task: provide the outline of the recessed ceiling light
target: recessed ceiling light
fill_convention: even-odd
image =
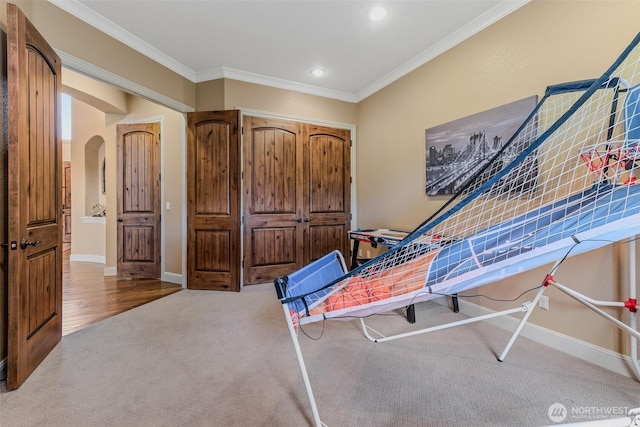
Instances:
[[[320,68],[314,68],[311,72],[312,75],[316,77],[323,77],[326,73],[326,71],[324,69]]]
[[[384,19],[387,15],[387,10],[384,8],[379,6],[374,8],[370,11],[369,18],[373,21],[380,21]]]

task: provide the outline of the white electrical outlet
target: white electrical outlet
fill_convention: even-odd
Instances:
[[[547,296],[541,296],[539,300],[538,307],[544,310],[549,310],[549,297]]]
[[[368,249],[367,251],[367,259],[370,259],[371,257],[371,253]]]

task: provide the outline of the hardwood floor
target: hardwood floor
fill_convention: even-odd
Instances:
[[[181,285],[155,280],[120,280],[113,276],[104,277],[104,264],[85,262],[73,262],[69,261],[70,249],[65,247],[63,254],[63,336],[92,324],[141,305],[176,292],[182,289]]]

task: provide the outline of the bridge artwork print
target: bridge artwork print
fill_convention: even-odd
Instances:
[[[426,192],[427,196],[451,195],[467,184],[502,148],[516,132],[537,104],[537,95],[526,98],[427,129],[425,133],[426,163]],[[492,168],[483,171],[483,179],[475,181],[480,185],[500,170],[502,166],[510,163],[514,156],[531,142],[523,140],[515,143],[501,154],[502,160],[493,164]],[[515,184],[513,188],[519,191],[531,190],[532,177],[519,177],[517,171],[507,175],[528,184],[519,187]],[[523,170],[535,170],[527,166]]]

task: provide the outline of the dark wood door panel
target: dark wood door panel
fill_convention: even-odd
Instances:
[[[231,149],[229,137],[229,123],[219,121],[207,120],[194,125],[195,142],[194,149],[194,203],[195,215],[205,215],[228,216],[231,210],[230,201],[229,165],[228,161]]]
[[[344,224],[330,224],[324,225],[317,224],[309,226],[309,262],[316,260],[336,249],[340,249],[341,251],[344,246],[344,240],[349,228]],[[348,255],[348,253],[343,252],[343,255]]]
[[[237,244],[233,241],[240,237],[228,229],[218,230],[208,228],[201,230],[195,230],[195,238],[193,244],[194,267],[190,278],[191,288],[198,289],[223,290],[236,290],[236,283],[231,281],[239,274],[239,262],[233,257],[237,256]]]
[[[159,252],[157,235],[160,235],[157,229],[155,217],[146,217],[147,224],[145,226],[145,219],[129,218],[126,224],[121,225],[121,231],[122,239],[119,243],[121,254],[119,260],[122,266],[129,266],[120,273],[118,277],[125,277],[130,276],[134,278],[158,278],[159,274],[157,267],[157,253]]]
[[[250,137],[251,143],[248,161],[250,166],[247,171],[248,175],[245,181],[251,186],[250,190],[253,197],[249,201],[249,208],[251,215],[266,214],[296,214],[296,160],[298,138],[296,133],[289,130],[265,126],[252,128]]]
[[[66,161],[63,164],[63,203],[63,242],[69,243],[71,240],[71,166],[70,162]]]
[[[285,121],[253,117],[244,117],[244,126],[244,283],[249,284],[264,283],[302,267],[303,257],[303,217],[302,206],[303,202],[301,169],[303,160],[302,153],[303,149],[299,124]]]
[[[63,212],[63,242],[68,243],[72,242],[71,241],[71,218],[72,220],[70,209],[64,209]]]
[[[300,269],[306,264],[337,248],[345,254],[349,250],[347,233],[350,222],[350,131],[297,122],[251,117],[244,117],[244,207],[244,277],[247,284],[266,282]]]
[[[187,118],[188,123],[187,206],[187,226],[188,230],[187,259],[187,286],[192,289],[204,289],[240,291],[240,156],[239,111],[188,113]]]
[[[309,213],[324,212],[344,212],[347,205],[349,189],[348,183],[350,168],[348,162],[349,141],[342,138],[330,135],[309,135],[309,162],[310,166],[309,175],[309,188],[310,194]]]
[[[56,250],[51,249],[44,252],[41,252],[27,258],[27,276],[35,278],[27,283],[29,298],[34,298],[37,303],[30,306],[28,315],[29,323],[27,330],[29,336],[33,335],[56,315],[56,291],[48,286],[49,283],[55,283],[56,277]]]
[[[350,197],[351,177],[350,165],[351,161],[351,139],[349,130],[332,128],[323,126],[309,125],[307,132],[308,149],[306,158],[307,178],[305,183],[306,205],[305,219],[308,227],[307,234],[309,240],[305,253],[305,265],[333,250],[340,250],[346,257],[349,252],[348,232],[351,219],[351,201]]]
[[[61,338],[62,297],[62,155],[59,126],[61,75],[61,63],[54,51],[15,5],[7,4],[7,40],[8,126],[8,228],[9,240],[16,244],[8,250],[8,344],[7,389],[17,389],[46,356]]]
[[[230,273],[232,266],[231,254],[229,250],[232,246],[230,230],[221,230],[205,229],[195,231],[195,268],[196,272],[217,272]]]
[[[298,269],[299,259],[299,254],[302,250],[302,241],[300,241],[298,225],[273,223],[273,225],[267,225],[251,227],[249,236],[245,236],[245,241],[249,241],[250,256],[246,257],[245,263],[251,262],[248,268],[250,276],[245,278],[246,283],[263,283],[273,280],[273,278],[288,274]]]
[[[160,123],[155,123],[117,125],[117,201],[117,239],[118,243],[117,256],[118,277],[145,278],[159,278],[161,273],[160,268],[160,211]]]

